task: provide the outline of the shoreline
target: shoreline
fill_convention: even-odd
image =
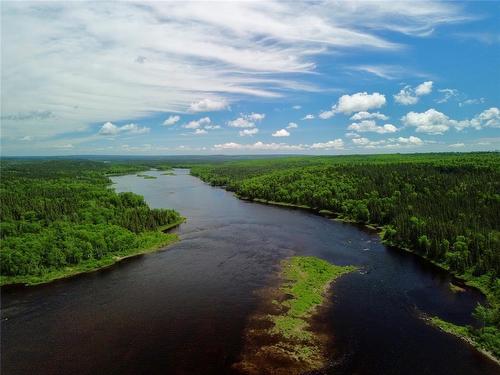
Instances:
[[[264,199],[258,198],[251,199],[251,198],[239,196],[238,194],[233,192],[234,196],[241,200],[261,204],[279,207],[289,208],[306,211],[338,222],[349,224],[353,224],[357,226],[362,227],[378,234],[381,242],[385,245],[403,252],[409,253],[431,264],[450,275],[454,280],[452,281],[458,281],[462,284],[461,287],[465,286],[476,291],[481,293],[484,297],[488,298],[489,291],[474,283],[474,280],[470,280],[463,275],[457,275],[443,265],[428,258],[410,249],[393,244],[387,241],[382,239],[383,232],[383,228],[372,224],[362,224],[350,219],[343,218],[341,213],[335,212],[329,210],[316,208],[305,205],[300,205],[283,202],[269,201]]]
[[[95,272],[109,268],[122,261],[131,258],[156,252],[165,249],[180,240],[177,234],[165,233],[165,232],[178,226],[185,222],[186,218],[182,217],[182,219],[175,222],[158,228],[157,231],[169,236],[159,243],[149,247],[136,249],[128,254],[120,255],[115,255],[111,254],[104,258],[92,262],[88,261],[77,264],[72,267],[67,267],[63,269],[51,271],[44,275],[40,276],[21,276],[9,277],[0,279],[0,288],[28,287],[47,284],[56,281],[66,279],[80,275]]]
[[[425,314],[421,314],[421,318],[429,325],[445,333],[456,337],[466,343],[498,365],[500,367],[500,360],[490,351],[480,346],[471,336],[466,333],[460,332],[459,333],[460,329],[468,329],[463,326],[459,326],[452,323],[447,322],[437,317],[432,317]]]
[[[381,243],[398,251],[402,251],[411,254],[445,272],[452,277],[451,285],[458,281],[459,287],[466,287],[482,294],[489,303],[490,291],[482,286],[482,284],[471,278],[467,278],[467,275],[459,276],[452,272],[446,267],[410,249],[393,244],[383,239],[383,228],[372,224],[362,224],[352,220],[343,218],[341,214],[328,210],[324,210],[303,205],[299,205],[283,202],[278,202],[257,198],[252,199],[245,197],[240,197],[237,193],[233,193],[238,199],[254,203],[267,205],[285,208],[289,208],[306,211],[338,222],[357,225],[376,233],[380,239]],[[427,323],[443,332],[453,335],[470,345],[479,352],[500,366],[500,359],[496,357],[493,353],[481,347],[468,332],[460,334],[455,330],[448,330],[444,328],[444,325],[466,329],[466,327],[453,324],[438,318],[443,324],[438,324],[429,317],[424,317]]]

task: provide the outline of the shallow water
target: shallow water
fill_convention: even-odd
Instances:
[[[143,195],[150,206],[175,208],[189,220],[177,229],[182,240],[166,250],[127,260],[111,268],[38,287],[24,288],[2,288],[2,335],[2,374],[217,374],[232,373],[231,364],[237,361],[247,317],[257,308],[258,296],[255,292],[268,285],[278,268],[280,260],[291,255],[314,255],[340,265],[354,264],[361,267],[361,271],[345,276],[337,282],[330,297],[332,303],[326,312],[322,326],[332,333],[332,366],[325,372],[339,374],[499,374],[496,365],[464,343],[425,324],[418,316],[421,311],[458,323],[470,323],[470,313],[481,296],[473,291],[454,293],[449,290],[450,277],[415,256],[388,248],[379,242],[377,235],[352,225],[337,222],[306,212],[263,205],[238,200],[229,192],[209,186],[189,175],[187,170],[176,170],[176,176],[166,176],[156,171],[149,171],[158,179],[145,179],[134,175],[114,177],[116,191],[131,191]]]

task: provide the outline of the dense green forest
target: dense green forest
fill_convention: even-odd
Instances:
[[[249,160],[193,166],[191,173],[214,185],[223,186],[243,198],[285,203],[332,212],[342,219],[379,227],[383,240],[388,244],[410,250],[438,264],[483,290],[487,295],[490,303],[488,307],[478,306],[474,315],[482,322],[480,329],[469,328],[469,332],[480,345],[500,356],[500,153],[481,153],[459,154],[442,154],[315,157],[297,157],[263,160]]]
[[[163,233],[160,229],[180,222],[182,218],[175,210],[150,209],[141,196],[130,193],[116,193],[110,188],[108,175],[131,173],[150,168],[142,163],[131,163],[125,164],[78,160],[56,160],[48,161],[10,160],[2,161],[0,191],[0,231],[1,239],[0,262],[1,283],[37,283],[111,264],[120,258],[165,245],[175,240],[176,235]]]

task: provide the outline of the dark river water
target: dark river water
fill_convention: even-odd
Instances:
[[[340,265],[354,264],[363,270],[341,278],[334,287],[324,325],[332,334],[332,367],[326,372],[334,374],[437,374],[464,375],[500,373],[495,364],[464,343],[425,324],[418,316],[422,312],[460,323],[469,323],[471,310],[481,298],[476,292],[453,293],[449,289],[450,277],[415,257],[383,246],[376,235],[351,225],[335,222],[308,212],[267,206],[238,200],[229,192],[209,186],[189,175],[187,170],[177,170],[175,176],[165,176],[155,171],[147,172],[158,179],[145,179],[132,175],[112,178],[117,191],[130,191],[143,195],[150,206],[175,208],[189,220],[177,230],[182,240],[166,250],[130,259],[108,269],[37,287],[23,288],[2,288],[1,364],[2,374],[231,374],[231,365],[238,360],[246,321],[258,305],[258,290],[268,285],[279,266],[280,260],[291,255],[314,255]]]

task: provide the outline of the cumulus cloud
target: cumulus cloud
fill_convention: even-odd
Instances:
[[[375,132],[380,134],[389,133],[393,133],[398,131],[398,128],[391,124],[385,124],[379,127],[374,120],[364,120],[358,123],[353,123],[348,126],[348,130],[359,132]]]
[[[420,113],[414,112],[410,112],[403,116],[402,121],[406,126],[411,126],[415,127],[417,132],[432,134],[442,134],[448,130],[451,124],[449,117],[442,113],[434,109],[430,109],[425,112]]]
[[[179,121],[180,120],[180,116],[176,115],[170,115],[163,123],[164,126],[169,126],[173,125]]]
[[[473,127],[477,129],[485,127],[500,128],[500,109],[496,107],[492,107],[486,110],[485,110],[471,120],[469,126]]]
[[[339,150],[344,148],[344,143],[342,139],[334,139],[336,140],[332,140],[322,143],[315,143],[310,146],[311,149],[315,149],[328,150],[334,149]]]
[[[197,135],[203,135],[208,133],[207,130],[203,129],[195,129],[194,133],[192,134]]]
[[[252,121],[258,122],[262,121],[265,117],[266,115],[262,113],[251,113],[251,114],[244,116],[248,119]]]
[[[290,136],[290,133],[285,129],[280,129],[273,133],[272,134],[273,137],[286,137]]]
[[[471,118],[473,119],[458,120],[450,119],[447,115],[432,108],[424,112],[410,112],[402,117],[402,122],[407,126],[415,127],[417,132],[432,134],[442,134],[449,130],[452,127],[459,130],[470,127],[477,129],[488,127],[496,128],[500,127],[500,110],[496,107],[492,107]]]
[[[197,120],[193,120],[183,125],[184,128],[191,129],[195,129],[211,124],[211,119],[208,117],[204,117]]]
[[[370,94],[366,92],[360,92],[352,95],[344,95],[340,97],[337,104],[333,108],[335,112],[339,112],[345,114],[350,114],[356,112],[367,111],[371,109],[378,109],[386,104],[386,99],[384,95],[377,92]]]
[[[259,129],[257,128],[251,128],[249,129],[244,129],[239,131],[239,135],[243,137],[244,136],[252,136],[258,133],[259,131]]]
[[[108,136],[115,136],[121,134],[138,135],[148,133],[151,129],[147,127],[142,127],[134,123],[128,124],[122,126],[118,126],[110,122],[105,122],[107,123],[103,124],[98,133],[99,135]]]
[[[384,95],[377,92],[370,94],[366,92],[361,92],[350,95],[344,95],[339,98],[337,103],[332,106],[331,110],[322,112],[319,114],[319,118],[326,119],[330,118],[337,113],[342,113],[346,115],[349,115],[355,112],[361,112],[365,113],[370,110],[380,108],[386,104],[386,99]]]
[[[296,151],[339,150],[344,149],[344,141],[340,138],[324,142],[309,144],[296,144],[296,145],[284,143],[264,143],[260,141],[252,144],[244,144],[233,142],[229,142],[221,144],[217,144],[213,146],[213,150],[220,151],[228,150],[229,151],[233,150],[240,151],[248,150],[249,151]]]
[[[298,110],[302,108],[302,106],[300,105],[295,105],[291,108]]]
[[[350,119],[355,121],[371,119],[377,119],[385,121],[389,119],[389,117],[379,112],[377,112],[371,113],[366,111],[362,111],[354,114]]]
[[[298,124],[297,124],[293,122],[289,122],[286,128],[289,129],[293,129],[298,128]]]
[[[415,88],[415,93],[417,96],[421,96],[430,94],[432,91],[433,85],[433,81],[426,81],[419,85]]]
[[[421,96],[427,95],[432,92],[433,85],[433,81],[426,81],[419,85],[414,88],[408,85],[399,91],[399,93],[394,95],[394,98],[397,103],[404,105],[411,105],[416,104]]]
[[[206,98],[196,102],[191,103],[189,107],[189,112],[208,112],[219,111],[224,110],[229,108],[229,105],[226,99],[212,99]]]
[[[253,113],[249,114],[240,114],[240,117],[234,120],[227,121],[227,125],[231,127],[238,128],[252,128],[256,126],[256,122],[262,121],[265,117],[265,114],[257,113]]]
[[[455,143],[453,144],[449,144],[448,147],[455,148],[460,148],[465,146],[465,144],[463,143]]]
[[[419,138],[414,136],[406,137],[391,138],[377,141],[373,141],[365,137],[357,138],[352,139],[352,143],[357,146],[364,148],[396,148],[405,147],[420,146],[424,144],[423,140]]]
[[[307,146],[301,145],[292,145],[284,143],[264,143],[260,141],[253,144],[243,144],[232,142],[220,144],[213,145],[213,149],[217,151],[228,150],[240,150],[263,151],[298,151],[305,150]]]
[[[311,120],[315,118],[316,117],[312,114],[308,114],[301,119],[303,120]]]
[[[322,119],[328,119],[334,116],[334,111],[330,111],[330,110],[328,111],[323,111],[318,114],[318,117]]]

